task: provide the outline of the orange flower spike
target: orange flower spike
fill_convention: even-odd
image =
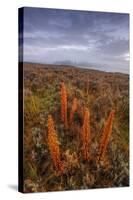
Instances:
[[[84,115],[84,120],[82,128],[82,135],[81,133],[82,137],[82,141],[83,145],[82,143],[83,156],[84,160],[88,160],[89,155],[89,151],[90,137],[90,114],[88,109],[86,107]]]
[[[70,115],[70,123],[72,123],[74,115],[74,114],[76,111],[78,106],[78,102],[76,96],[73,100],[72,107]]]
[[[67,93],[66,88],[64,82],[62,82],[61,85],[61,119],[64,123],[67,128]]]
[[[99,160],[101,160],[103,158],[107,148],[107,146],[109,142],[110,137],[112,132],[112,127],[115,114],[115,112],[113,109],[110,113],[108,118],[105,124],[103,132],[101,141],[99,151]]]
[[[52,160],[53,160],[53,163],[57,171],[60,171],[58,172],[63,173],[64,169],[63,164],[60,159],[60,153],[59,144],[56,132],[55,133],[54,122],[51,115],[49,115],[48,118],[48,144]]]

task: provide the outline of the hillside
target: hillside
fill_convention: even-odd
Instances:
[[[80,68],[72,66],[46,65],[28,63],[24,63],[24,148],[24,192],[54,191],[94,188],[114,187],[129,186],[129,77],[127,74],[115,73],[110,73],[94,70]],[[55,162],[51,153],[51,145],[50,147],[48,135],[49,130],[52,130],[56,132],[57,146],[60,152],[60,161],[63,167],[55,166]],[[103,131],[112,110],[115,112],[114,117],[110,123],[110,136],[106,145],[104,156],[99,161],[98,157],[100,150],[100,146],[102,139]],[[83,145],[84,141],[82,137],[83,126],[85,118],[85,108],[89,114],[89,116],[86,125],[90,130],[88,147],[86,147],[88,155],[87,159],[84,158],[83,153]],[[61,112],[61,89],[62,83],[64,88],[63,92],[65,104],[68,108],[64,110],[66,117],[67,125],[63,122]],[[49,128],[48,119],[50,115],[53,120],[54,126],[53,130]],[[76,97],[76,106],[74,107],[73,101]],[[56,141],[54,145],[56,146]]]

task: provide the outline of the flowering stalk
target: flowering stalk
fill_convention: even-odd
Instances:
[[[81,132],[82,138],[82,144],[83,156],[84,160],[87,160],[89,156],[89,151],[90,137],[90,114],[88,109],[86,107],[84,115],[84,119],[82,129],[82,134]]]
[[[73,121],[75,111],[76,112],[78,104],[77,98],[74,98],[73,100],[72,107],[70,115],[70,123],[74,122]]]
[[[64,82],[62,82],[61,85],[61,119],[64,123],[67,128],[67,95],[66,88]]]
[[[55,133],[54,122],[51,115],[49,115],[48,118],[48,142],[50,153],[53,161],[54,167],[55,165],[56,170],[62,173],[64,169],[63,164],[60,159],[60,153],[59,144],[56,132]]]
[[[105,124],[103,132],[101,141],[99,151],[99,160],[100,160],[104,157],[107,147],[107,146],[109,142],[110,136],[112,132],[112,128],[114,117],[115,112],[113,109],[110,113],[108,118]]]

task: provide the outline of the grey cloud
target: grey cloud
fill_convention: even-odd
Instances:
[[[104,54],[107,54],[115,56],[119,55],[118,56],[122,54],[127,53],[129,50],[129,42],[126,40],[118,39],[116,40],[117,39],[113,40],[106,44],[105,45],[101,43],[100,48]]]
[[[28,61],[53,63],[57,61],[69,60],[70,61],[75,61],[80,64],[82,62],[90,63],[91,62],[99,64],[99,70],[101,65],[108,65],[115,70],[116,65],[120,67],[116,70],[124,71],[128,71],[129,65],[129,60],[126,60],[126,55],[129,55],[129,14],[112,13],[98,12],[80,11],[66,10],[48,9],[30,8],[25,8],[24,13],[25,13],[24,20],[24,60]]]

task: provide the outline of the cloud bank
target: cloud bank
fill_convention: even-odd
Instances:
[[[49,63],[53,64],[58,62],[61,63],[67,62],[72,63],[76,63],[76,65],[82,66],[82,64],[89,68],[92,65],[98,69],[101,70],[117,72],[129,73],[129,15],[120,13],[95,12],[85,11],[62,10],[54,9],[32,8],[24,8],[24,61],[42,63]]]

